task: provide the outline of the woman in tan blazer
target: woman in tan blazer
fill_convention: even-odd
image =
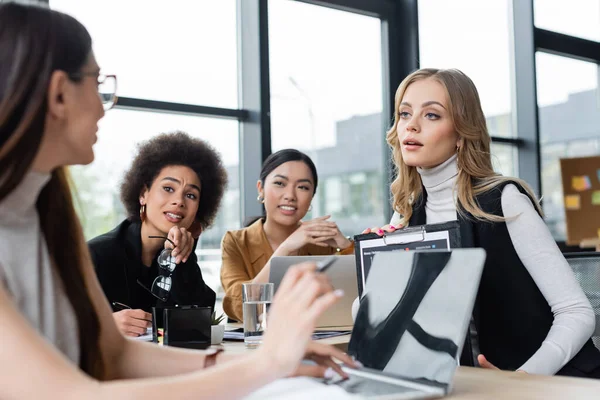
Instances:
[[[270,260],[273,256],[308,255],[352,254],[354,244],[342,234],[337,225],[326,216],[307,221],[302,221],[316,192],[318,178],[315,165],[307,155],[294,149],[285,149],[270,155],[264,163],[257,183],[258,201],[264,204],[266,217],[261,218],[246,228],[239,230],[226,232],[222,242],[222,257],[221,282],[226,293],[223,303],[224,310],[230,318],[242,321],[242,284],[248,282],[265,283],[269,280]]]

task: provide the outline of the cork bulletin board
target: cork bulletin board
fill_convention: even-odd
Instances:
[[[571,158],[560,160],[567,232],[567,245],[579,245],[583,239],[600,238],[600,155],[595,157]]]

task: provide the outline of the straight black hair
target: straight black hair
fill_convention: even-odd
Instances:
[[[311,158],[307,155],[295,149],[283,149],[269,155],[263,164],[260,174],[260,179],[264,187],[266,177],[274,170],[281,165],[287,162],[294,161],[300,161],[305,163],[309,168],[313,176],[314,184],[313,197],[316,193],[318,182],[318,177],[316,168]]]
[[[264,188],[266,178],[271,172],[284,163],[292,161],[303,161],[309,168],[313,176],[314,184],[313,196],[315,195],[318,183],[318,177],[316,168],[311,158],[307,155],[295,149],[284,149],[269,155],[263,164],[260,174],[260,180]],[[244,227],[248,227],[260,219],[265,220],[264,216],[252,216],[245,219],[243,225]],[[264,204],[263,206],[263,215],[265,214]]]

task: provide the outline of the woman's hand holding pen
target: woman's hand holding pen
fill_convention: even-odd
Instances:
[[[146,333],[147,328],[152,326],[152,315],[140,309],[132,309],[122,303],[114,302],[113,306],[124,308],[120,311],[114,312],[113,315],[114,320],[120,332],[127,336],[137,337]]]
[[[319,272],[315,264],[305,263],[290,268],[283,279],[269,311],[269,325],[264,337],[263,345],[259,349],[255,355],[266,362],[265,367],[270,369],[276,378],[294,375],[300,375],[325,376],[328,368],[339,370],[331,358],[337,358],[353,367],[357,366],[351,359],[342,353],[327,346],[316,345],[311,343],[311,338],[318,317],[342,296],[343,292],[333,290],[325,275]],[[317,367],[309,368],[300,365],[300,361],[306,357],[318,363]]]

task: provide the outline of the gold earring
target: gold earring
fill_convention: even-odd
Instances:
[[[146,208],[145,204],[142,204],[140,208],[139,214],[140,212],[140,218],[142,222],[144,222],[146,218]]]

